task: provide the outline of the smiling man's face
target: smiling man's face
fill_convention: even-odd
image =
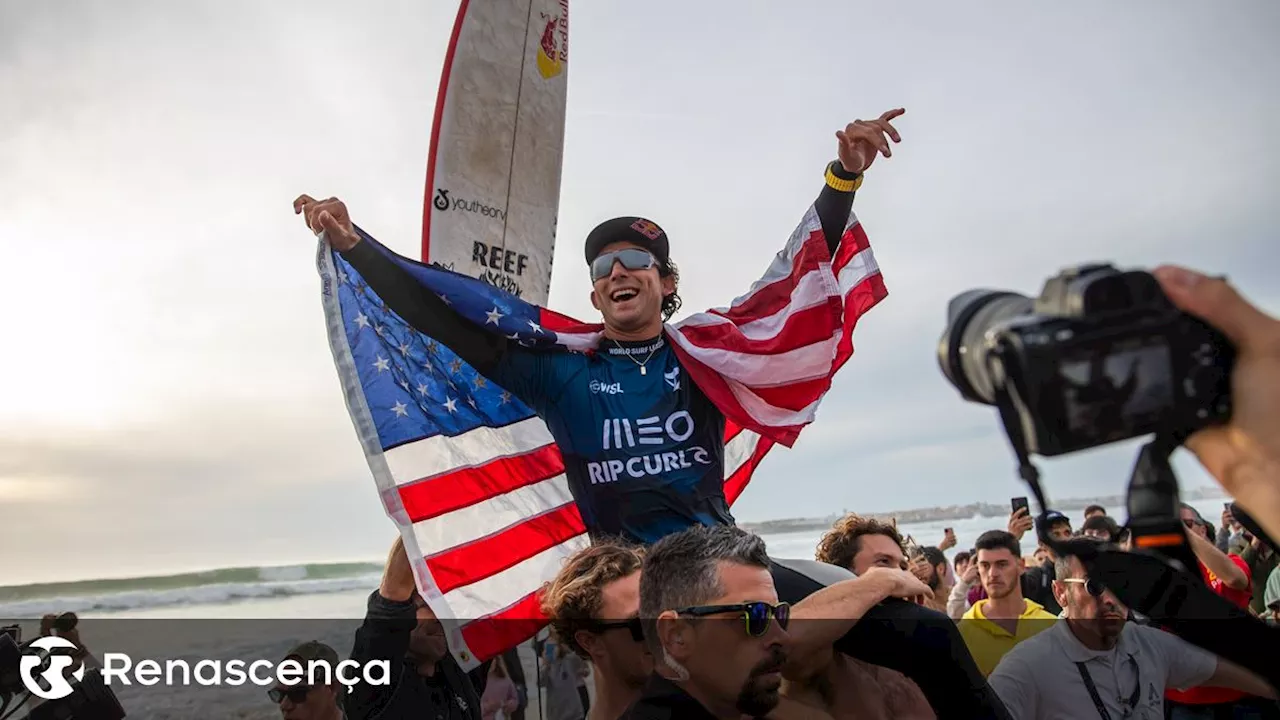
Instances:
[[[662,278],[657,262],[650,268],[639,270],[629,270],[620,262],[614,262],[610,273],[594,282],[591,297],[592,305],[601,312],[606,327],[624,333],[632,333],[653,325],[660,325],[662,303],[664,296],[674,291],[674,282],[670,276]],[[643,248],[631,242],[614,242],[601,249],[600,255],[630,248],[648,252]]]

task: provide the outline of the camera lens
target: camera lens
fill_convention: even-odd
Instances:
[[[957,389],[966,400],[990,405],[994,403],[993,384],[988,374],[986,362],[987,350],[984,337],[988,330],[1012,318],[1030,313],[1035,303],[1031,298],[1007,291],[971,290],[956,296],[948,304],[948,324],[939,342],[938,353],[939,364],[944,375]]]

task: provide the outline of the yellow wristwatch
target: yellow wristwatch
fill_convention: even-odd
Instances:
[[[865,175],[859,173],[854,179],[844,179],[837,176],[834,171],[835,163],[833,162],[826,167],[825,180],[827,186],[839,192],[852,192],[858,190],[861,186]]]

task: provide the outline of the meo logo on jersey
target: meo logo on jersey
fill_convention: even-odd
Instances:
[[[603,420],[602,450],[622,450],[647,445],[664,445],[685,442],[695,433],[694,421],[687,411],[681,410],[664,419],[656,416],[634,420],[613,418]],[[591,483],[596,484],[616,482],[626,476],[638,479],[666,474],[700,465],[711,465],[711,456],[704,447],[693,447],[667,452],[660,452],[646,456],[590,462],[587,467]]]

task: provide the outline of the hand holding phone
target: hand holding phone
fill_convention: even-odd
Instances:
[[[1026,497],[1016,497],[1011,500],[1012,513],[1008,525],[1007,530],[1020,540],[1027,531],[1033,529],[1034,523],[1029,511],[1029,504]]]
[[[1012,514],[1016,515],[1019,510],[1027,510],[1029,514],[1029,503],[1027,497],[1015,497],[1011,499],[1011,504]]]

